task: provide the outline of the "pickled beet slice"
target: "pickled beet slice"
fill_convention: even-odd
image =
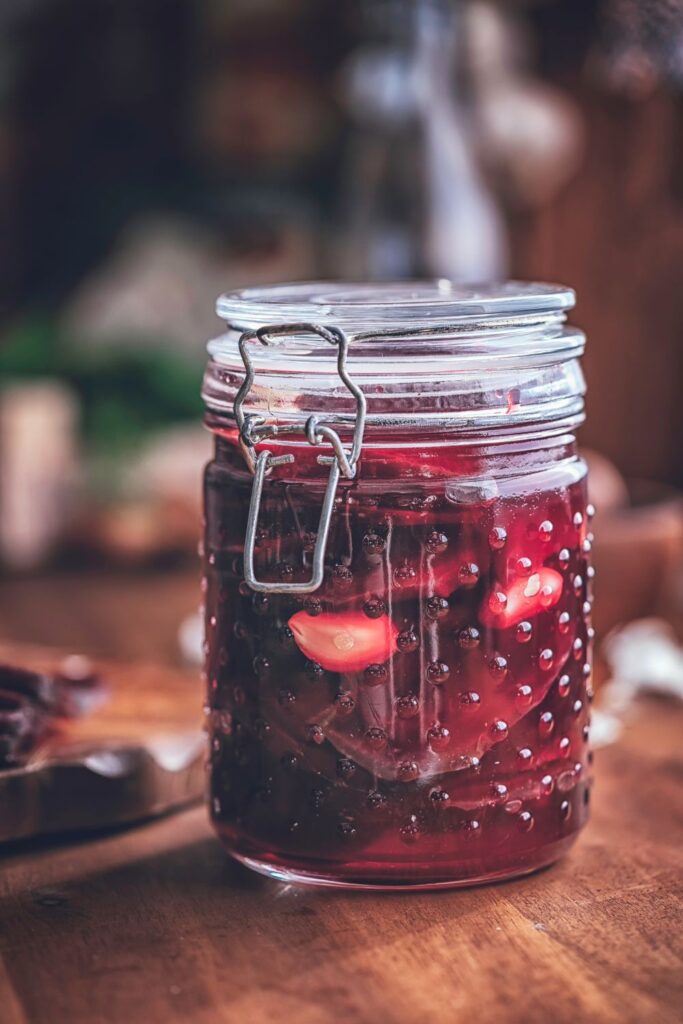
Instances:
[[[544,772],[557,770],[561,774],[571,769],[581,756],[584,743],[583,730],[588,717],[588,703],[575,695],[583,691],[583,683],[575,665],[567,664],[554,684],[565,695],[562,699],[566,706],[558,708],[556,703],[546,702],[540,707],[533,707],[531,712],[520,720],[511,731],[506,745],[510,748],[507,752],[509,761],[525,772],[535,768]]]
[[[372,620],[362,613],[325,613],[312,617],[304,610],[290,617],[288,625],[298,646],[306,656],[326,669],[335,672],[358,672],[369,664],[386,661],[396,648],[397,627],[384,615]]]
[[[529,801],[543,798],[549,791],[547,766],[521,773],[515,770],[509,774],[496,773],[496,782],[491,780],[490,773],[478,765],[470,768],[470,772],[459,774],[456,786],[449,788],[449,778],[440,779],[438,788],[440,796],[438,803],[441,809],[450,807],[462,810],[477,810],[487,807],[501,806],[512,801]]]
[[[496,587],[487,595],[482,607],[481,614],[482,622],[500,629],[505,629],[522,621],[532,618],[540,612],[553,607],[559,600],[562,593],[564,580],[560,573],[550,568],[542,568],[526,577],[515,580],[508,588]]]
[[[330,741],[343,756],[351,759],[376,777],[386,781],[427,782],[441,774],[461,771],[470,767],[472,763],[470,756],[461,754],[456,750],[438,753],[424,745],[411,748],[392,743],[386,730],[376,725],[365,728],[356,723],[350,731],[344,731],[335,721],[327,729],[327,735]]]
[[[328,581],[321,596],[336,609],[356,608],[361,604],[376,598],[383,599],[387,605],[390,592],[392,602],[415,598],[420,595],[447,597],[461,585],[461,563],[459,559],[443,558],[419,562],[416,566],[408,561],[396,563],[391,574],[383,563],[372,567],[366,572],[354,577],[352,585],[346,590],[338,589],[334,580]]]
[[[475,652],[475,658],[465,660],[443,684],[424,689],[413,707],[410,695],[391,697],[389,672],[379,674],[379,682],[357,684],[357,717],[344,721],[335,716],[325,734],[345,756],[350,757],[381,779],[399,781],[405,777],[404,763],[413,762],[417,770],[416,778],[429,780],[434,775],[462,770],[507,738],[516,724],[526,717],[542,702],[570,656],[572,636],[558,637],[552,671],[539,672],[536,656],[502,677],[499,666]],[[355,682],[343,678],[343,685],[351,687]]]
[[[336,611],[357,610],[368,600],[375,597],[388,598],[389,594],[394,602],[417,597],[421,595],[446,597],[462,585],[468,585],[462,574],[466,565],[474,561],[462,552],[457,556],[445,554],[422,557],[395,559],[390,568],[385,558],[377,558],[376,563],[352,572],[340,564],[328,570],[324,586],[314,595]],[[257,556],[256,569],[258,577],[268,582],[301,582],[310,577],[310,568],[296,567],[295,558],[301,556],[302,542],[298,539],[291,551],[289,560],[284,556],[281,544],[279,561],[271,557],[268,564]]]

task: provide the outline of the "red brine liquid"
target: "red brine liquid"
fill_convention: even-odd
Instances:
[[[494,452],[476,445],[365,446],[357,480],[340,483],[326,553],[325,583],[310,596],[254,593],[244,581],[242,554],[252,479],[231,434],[217,437],[217,455],[206,471],[205,585],[211,800],[213,823],[229,850],[250,865],[282,878],[342,884],[401,887],[467,884],[525,873],[551,863],[569,847],[586,819],[589,796],[588,724],[590,695],[591,509],[586,505],[585,468],[571,444],[550,454],[537,444]],[[276,470],[266,481],[255,550],[256,578],[294,583],[308,578],[327,469],[316,467],[310,446],[270,447],[295,453],[295,465]]]

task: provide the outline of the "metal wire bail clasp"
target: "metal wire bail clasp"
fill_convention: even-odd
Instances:
[[[337,487],[341,475],[348,479],[355,478],[357,463],[361,452],[366,414],[366,400],[364,394],[348,375],[347,367],[348,337],[341,329],[308,323],[267,326],[244,332],[239,339],[239,350],[245,369],[245,378],[234,400],[234,414],[240,433],[240,443],[248,466],[254,477],[249,508],[244,549],[244,577],[249,587],[256,592],[307,594],[319,588],[324,578],[324,560]],[[312,560],[312,575],[309,581],[293,583],[260,581],[256,579],[254,569],[254,552],[256,532],[264,482],[272,467],[295,462],[292,454],[277,456],[265,448],[256,456],[255,445],[269,438],[302,433],[313,447],[327,442],[333,447],[334,455],[319,455],[317,462],[330,468]],[[266,346],[276,337],[298,336],[312,333],[337,348],[337,368],[339,376],[356,400],[356,415],[351,450],[347,453],[337,432],[313,414],[302,424],[271,424],[261,415],[244,413],[243,406],[254,380],[254,369],[248,349],[248,344],[255,340]]]

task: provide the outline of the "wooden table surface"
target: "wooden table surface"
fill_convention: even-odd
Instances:
[[[617,744],[597,753],[593,819],[573,852],[559,865],[533,877],[485,888],[428,894],[347,894],[285,886],[251,874],[225,857],[199,807],[135,829],[68,842],[23,846],[0,854],[0,1024],[153,1024],[172,1021],[246,1024],[293,1020],[298,1024],[475,1021],[479,1024],[610,1022],[654,1023],[683,1021],[683,743],[683,710],[645,700]],[[119,598],[129,589],[128,611],[113,613],[107,586],[93,584],[87,608],[92,653],[111,654],[108,643],[119,642],[119,652],[149,656],[145,642],[172,645],[172,620],[147,612],[147,642],[137,623],[127,650],[125,621],[137,601],[165,594],[169,616],[195,603],[194,577],[183,574],[145,585],[119,579]],[[44,612],[61,588],[55,579],[0,583],[0,619],[4,639],[81,644],[82,622],[74,623],[71,636],[54,637],[50,622],[21,623],[21,606]]]

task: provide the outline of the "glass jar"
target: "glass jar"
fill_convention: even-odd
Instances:
[[[590,524],[585,465],[578,455],[573,430],[583,420],[582,333],[563,323],[574,293],[557,286],[514,283],[474,290],[441,281],[382,285],[305,284],[249,290],[221,297],[217,307],[229,330],[210,344],[204,392],[216,453],[205,472],[205,551],[206,654],[212,819],[229,853],[255,869],[288,881],[379,888],[452,886],[512,877],[546,866],[570,848],[587,817],[591,612]]]

